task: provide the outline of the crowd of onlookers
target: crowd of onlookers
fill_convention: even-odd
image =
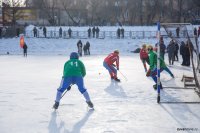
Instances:
[[[189,40],[185,41],[187,42],[181,41],[180,47],[178,44],[177,40],[173,39],[169,42],[170,43],[166,46],[164,42],[163,37],[161,37],[160,40],[160,53],[161,59],[162,57],[164,61],[165,60],[164,56],[166,52],[168,55],[168,59],[169,65],[173,65],[174,63],[174,61],[179,61],[178,52],[180,52],[180,54],[182,57],[182,64],[180,65],[186,66],[190,66],[190,55],[191,57],[194,49],[192,42]],[[158,44],[155,45],[155,51],[156,49]],[[191,49],[191,54],[190,52]]]

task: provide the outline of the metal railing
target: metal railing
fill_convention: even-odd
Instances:
[[[124,37],[120,36],[119,38],[116,31],[100,31],[98,36],[95,33],[94,38],[92,33],[91,33],[89,38],[88,33],[87,31],[72,31],[71,36],[68,33],[68,31],[63,31],[61,35],[60,36],[59,31],[55,31],[51,30],[52,31],[47,31],[46,36],[46,38],[56,38],[71,39],[69,38],[76,39],[84,39],[97,38],[102,39],[107,38],[120,39],[118,38],[137,39],[152,38],[156,38],[156,32],[158,31],[125,31],[124,33]],[[34,35],[33,31],[26,31],[25,34],[26,37],[30,38],[34,37]],[[37,38],[45,38],[45,34],[44,36],[43,31],[37,31]],[[167,33],[165,31],[161,31],[161,35],[164,37],[168,37]],[[189,35],[190,34],[192,38],[193,36],[193,31],[188,31]],[[184,38],[184,35],[183,36]]]

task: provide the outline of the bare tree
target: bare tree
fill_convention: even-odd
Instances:
[[[198,0],[191,0],[197,5],[200,9],[200,1]]]
[[[181,0],[177,0],[178,4],[178,19],[177,20],[180,24],[182,15],[183,7],[183,2],[185,1]]]
[[[48,18],[49,23],[53,25],[57,25],[56,24],[58,18],[57,7],[57,0],[41,0],[42,2],[41,6],[42,4],[42,10],[44,11]]]
[[[3,8],[4,14],[5,15],[12,19],[12,25],[16,26],[14,25],[16,25],[16,20],[20,18],[21,17],[21,13],[20,10],[17,9],[22,6],[21,1],[22,0],[6,0],[8,1],[4,1],[3,6],[4,10]]]
[[[122,22],[123,26],[128,20],[128,14],[129,16],[128,12],[129,14],[128,9],[128,0],[127,0],[123,1],[123,3],[121,9]]]
[[[35,7],[36,8],[37,7],[39,9],[43,9],[41,8],[45,6],[42,4],[48,4],[43,2],[45,1],[41,0],[26,0],[26,2],[25,2],[27,6]]]
[[[140,11],[139,13],[140,7],[140,0],[133,0],[135,1],[131,0],[128,0],[128,6],[127,7],[129,11],[129,24],[132,25],[139,23],[139,22],[138,19],[139,21]]]
[[[50,23],[54,25],[56,21],[55,18],[56,15],[60,20],[59,14],[60,16],[60,10],[64,10],[68,16],[69,20],[74,25],[80,25],[80,23],[84,23],[90,25],[104,25],[109,23],[112,25],[116,24],[117,22],[122,24],[126,23],[130,25],[140,24],[141,25],[145,24],[149,25],[155,23],[156,21],[167,22],[190,22],[192,16],[193,20],[195,15],[195,10],[199,10],[200,6],[199,0],[141,0],[59,0],[61,1],[55,0],[32,0],[33,5],[42,11],[47,17]]]
[[[87,1],[85,0],[78,0],[80,1],[72,0],[61,0],[61,4],[63,7],[65,11],[69,17],[70,19],[73,23],[73,25],[77,25],[76,26],[80,25],[81,20],[83,19],[87,19],[86,13]]]
[[[89,6],[89,14],[90,24],[93,25],[95,20],[99,20],[101,18],[100,13],[101,15],[100,11],[103,9],[100,8],[102,3],[101,2],[100,0],[89,0],[89,4],[88,2]]]

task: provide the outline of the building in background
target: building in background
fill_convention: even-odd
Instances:
[[[36,14],[38,14],[36,9],[27,7],[4,7],[2,8],[3,20],[3,25],[7,26],[16,25],[21,25],[32,24],[37,23],[38,15]]]

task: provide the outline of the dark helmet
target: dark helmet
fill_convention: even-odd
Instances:
[[[70,59],[79,59],[78,53],[74,52],[73,51],[70,55]]]

